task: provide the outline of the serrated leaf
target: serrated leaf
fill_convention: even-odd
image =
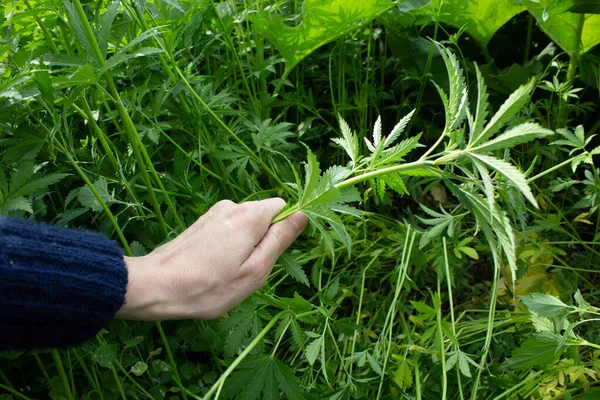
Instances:
[[[471,157],[475,158],[480,161],[486,164],[493,169],[500,173],[516,187],[535,208],[539,208],[538,204],[533,195],[522,172],[512,165],[502,160],[489,156],[473,153],[469,153]]]
[[[476,250],[472,248],[468,247],[458,247],[457,250],[465,254],[469,257],[475,260],[479,260],[479,256]]]
[[[382,131],[382,127],[381,116],[378,116],[378,117],[374,125],[373,132],[373,146],[378,147],[381,141]]]
[[[384,148],[387,148],[394,143],[397,139],[404,131],[406,127],[410,121],[416,110],[415,109],[401,119],[394,127],[390,133],[385,140]]]
[[[575,292],[574,298],[578,307],[579,308],[583,310],[587,310],[593,307],[583,298],[583,297],[579,289]]]
[[[107,9],[104,14],[102,18],[102,23],[100,31],[98,33],[98,45],[102,55],[105,59],[107,52],[107,47],[110,34],[113,23],[118,9],[120,4],[120,0],[115,0]]]
[[[47,191],[47,187],[54,184],[58,182],[71,174],[51,174],[40,178],[39,179],[35,179],[25,184],[12,192],[9,196],[14,197],[25,196],[31,194],[43,189]]]
[[[106,72],[123,63],[135,58],[143,57],[155,54],[163,53],[166,52],[162,49],[152,47],[144,47],[136,49],[127,52],[121,51],[109,58],[107,62],[98,70],[98,76]]]
[[[482,152],[487,152],[495,150],[511,148],[517,145],[548,136],[553,135],[554,131],[541,127],[540,125],[533,123],[523,123],[507,131],[493,139],[472,149],[473,151]]]
[[[415,136],[404,140],[398,144],[378,154],[377,159],[373,158],[370,162],[372,166],[382,166],[396,162],[400,160],[409,153],[415,148],[420,146],[418,142],[420,138],[421,134]],[[372,158],[368,158],[369,161]]]
[[[394,382],[402,389],[411,389],[413,382],[412,373],[409,365],[407,361],[403,360],[398,366],[394,374]]]
[[[529,295],[521,296],[521,299],[528,308],[538,316],[552,318],[564,316],[570,311],[570,307],[557,298],[556,297],[541,293],[532,293]]]
[[[344,119],[339,114],[338,116],[339,123],[342,134],[342,138],[335,138],[331,140],[336,143],[342,147],[346,152],[354,164],[358,159],[359,144],[357,136],[353,133],[348,125]]]
[[[305,213],[311,222],[316,226],[323,236],[330,236],[322,227],[322,223],[318,223],[319,220],[326,222],[333,230],[336,234],[338,238],[346,248],[350,257],[351,254],[352,240],[340,218],[327,208],[321,206],[311,207],[304,210]],[[330,251],[333,255],[333,244],[331,243]]]
[[[308,279],[305,273],[300,265],[293,256],[289,255],[288,253],[284,253],[280,258],[279,261],[281,264],[284,271],[289,274],[292,278],[301,283],[310,287]]]
[[[443,97],[443,101],[445,106],[446,116],[446,123],[445,132],[450,132],[458,128],[466,116],[466,112],[468,108],[468,94],[463,71],[457,58],[451,51],[443,46],[439,42],[434,42],[443,60],[447,70],[449,79],[449,95]],[[444,93],[442,89],[436,85],[437,89],[440,94]]]
[[[488,93],[484,78],[483,78],[480,70],[476,63],[474,63],[476,73],[478,92],[474,118],[469,120],[469,125],[470,129],[469,134],[469,143],[480,135],[483,130],[488,114]]]
[[[561,351],[557,352],[561,337],[551,332],[543,332],[535,334],[532,338],[527,339],[519,348],[513,351],[512,357],[505,362],[506,366],[512,369],[526,369],[536,367],[544,367],[552,364],[561,356]]]
[[[82,205],[96,212],[99,212],[103,210],[103,208],[100,202],[90,188],[86,185],[80,189],[77,195],[77,198]],[[99,194],[102,200],[104,200],[108,204],[114,200],[108,191],[107,183],[105,179],[102,178],[93,183],[94,187]]]
[[[459,369],[462,375],[469,378],[471,377],[471,374],[469,366],[469,360],[472,361],[465,353],[459,350],[458,353],[458,363]]]
[[[321,336],[314,340],[306,346],[305,351],[305,355],[310,365],[313,366],[317,359],[318,359],[321,352],[324,341],[323,337]]]
[[[521,86],[511,94],[507,100],[502,105],[490,120],[481,133],[473,140],[472,144],[475,145],[486,141],[495,134],[511,119],[523,108],[528,101],[535,85],[535,80],[533,79],[528,83]]]
[[[410,301],[410,302],[413,306],[419,313],[428,315],[431,314],[435,314],[435,309],[422,302],[416,301]]]
[[[5,215],[12,211],[24,211],[33,214],[32,204],[30,200],[23,197],[13,198],[7,199],[4,203],[0,205],[0,215]]]

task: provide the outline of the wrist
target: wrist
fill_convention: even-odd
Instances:
[[[125,256],[124,259],[128,273],[128,280],[124,303],[116,314],[117,318],[148,321],[161,319],[160,310],[164,307],[160,306],[166,302],[158,283],[158,276],[155,265],[150,256],[136,257],[129,257]]]

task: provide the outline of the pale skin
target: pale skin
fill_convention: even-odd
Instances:
[[[271,225],[271,221],[286,204],[280,197],[259,201],[254,201],[238,204],[225,200],[216,204],[178,237],[143,257],[124,257],[128,272],[128,280],[125,303],[117,313],[118,318],[139,320],[196,319],[214,319],[236,306],[258,289],[264,285],[276,261],[306,227],[307,219],[303,213],[297,213],[282,221]]]

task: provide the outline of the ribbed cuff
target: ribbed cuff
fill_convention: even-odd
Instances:
[[[124,302],[127,280],[127,274],[122,251],[116,244],[101,234],[79,230],[60,228],[0,217],[0,318],[2,325],[0,332],[0,349],[46,347],[62,347],[75,345],[93,337],[101,329],[107,325]]]

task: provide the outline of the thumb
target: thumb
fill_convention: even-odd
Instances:
[[[268,276],[272,267],[278,259],[283,253],[293,242],[305,228],[307,223],[307,218],[305,214],[301,212],[297,212],[285,220],[273,224],[245,262],[251,268],[255,268],[269,271],[263,275]]]

